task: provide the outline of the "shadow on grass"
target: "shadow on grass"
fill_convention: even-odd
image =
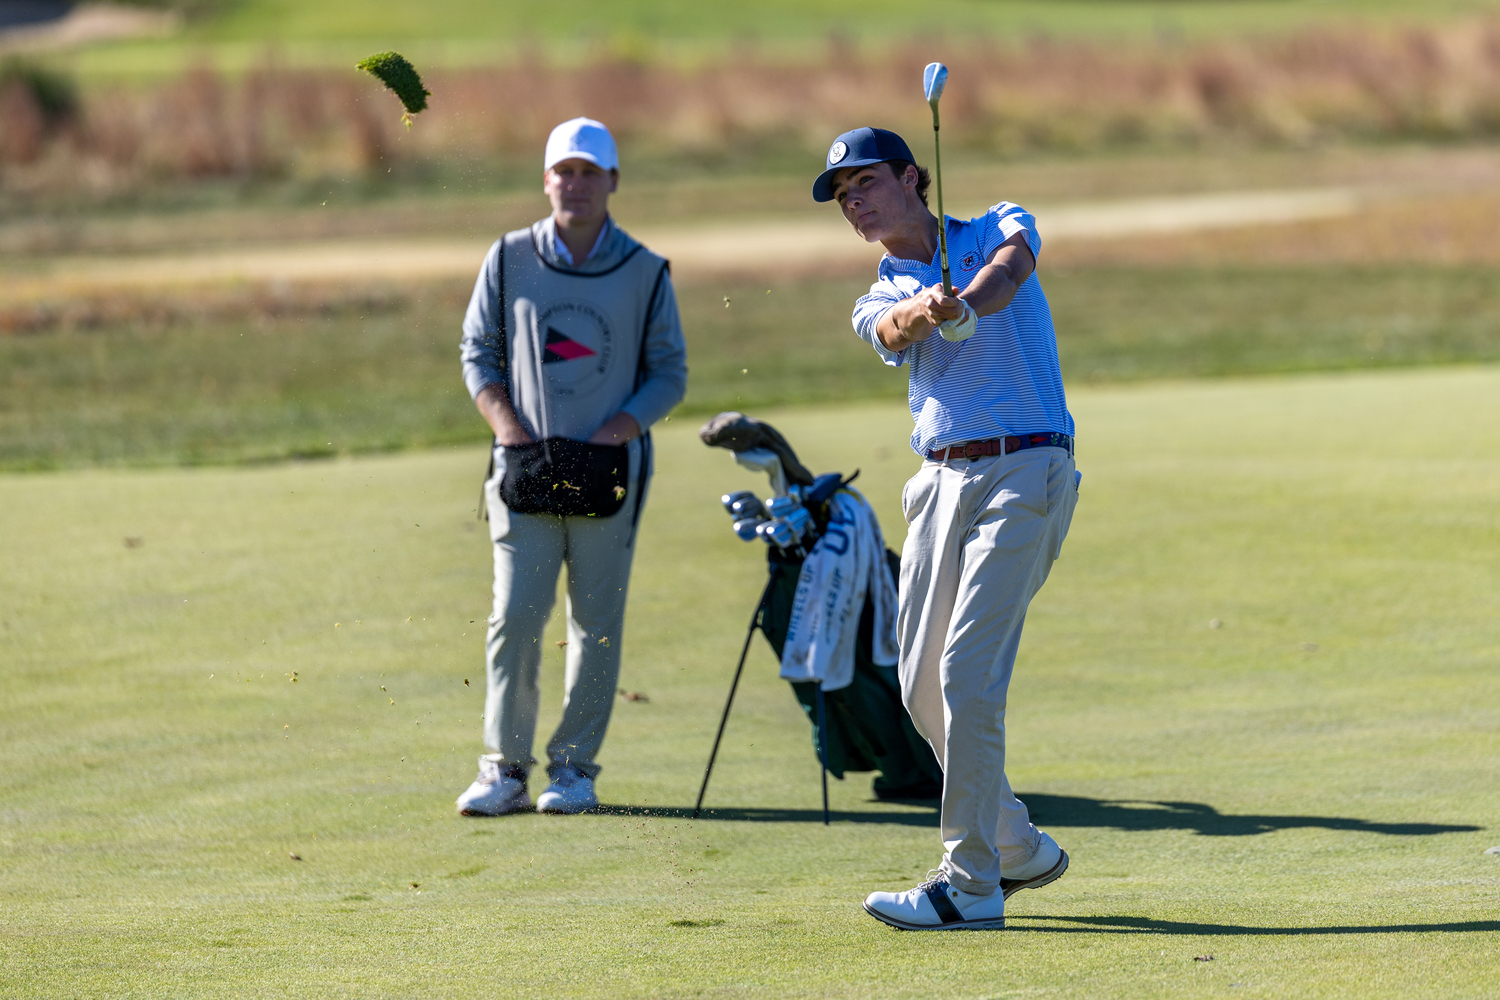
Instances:
[[[1266,927],[1159,920],[1141,917],[1107,916],[1091,917],[1008,915],[1006,929],[1045,933],[1089,933],[1212,936],[1322,935],[1400,933],[1463,933],[1500,931],[1500,920],[1484,920],[1448,923],[1295,927]],[[1058,922],[1076,925],[1060,927],[1016,925],[1017,920]]]
[[[1038,826],[1107,828],[1131,832],[1190,830],[1204,836],[1249,836],[1287,829],[1314,828],[1393,835],[1431,835],[1482,830],[1480,826],[1424,823],[1383,823],[1340,817],[1223,814],[1207,804],[1173,801],[1111,800],[1037,793],[1020,795]],[[709,821],[770,822],[784,823],[823,822],[821,809],[738,808],[705,807],[700,818]],[[918,807],[899,811],[893,809],[852,812],[833,811],[831,818],[835,822],[933,827],[939,825],[936,809]],[[692,819],[692,809],[685,807],[602,805],[598,814],[640,816],[668,819]]]
[[[824,815],[820,809],[726,808],[704,807],[699,821],[726,821],[791,823],[812,822],[822,825]],[[938,827],[938,815],[934,809],[922,809],[905,812],[890,811],[852,812],[831,811],[830,818],[833,822]],[[593,815],[631,816],[670,819],[692,819],[693,811],[691,807],[670,807],[601,805]]]
[[[1392,835],[1430,835],[1481,830],[1480,826],[1424,823],[1382,823],[1350,818],[1310,816],[1223,814],[1207,804],[1180,801],[1114,800],[1035,793],[1018,796],[1027,804],[1033,820],[1038,826],[1110,828],[1127,831],[1189,830],[1205,836],[1249,836],[1281,830],[1311,827]]]

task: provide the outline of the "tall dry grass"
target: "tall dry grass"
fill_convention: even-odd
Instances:
[[[1189,44],[1166,40],[1125,46],[1043,39],[915,45],[873,55],[832,40],[826,57],[799,65],[778,64],[750,49],[693,70],[603,58],[576,69],[536,63],[428,74],[433,103],[409,133],[401,128],[396,101],[358,73],[264,67],[230,81],[205,66],[154,90],[107,88],[86,91],[68,114],[49,113],[19,77],[0,84],[0,188],[12,193],[115,192],[203,177],[308,178],[382,171],[395,164],[454,158],[533,160],[554,123],[581,113],[607,121],[630,150],[639,155],[756,156],[770,151],[819,153],[834,133],[866,122],[920,133],[929,125],[916,87],[922,65],[936,53],[950,64],[953,81],[943,103],[945,135],[952,146],[1001,153],[1240,142],[1278,144],[1347,140],[1488,138],[1500,134],[1500,19],[1436,28],[1320,28],[1282,36]]]

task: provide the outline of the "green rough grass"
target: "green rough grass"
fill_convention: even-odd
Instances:
[[[830,36],[872,44],[904,43],[915,37],[939,44],[942,37],[988,35],[1000,40],[1029,35],[1123,37],[1160,35],[1196,37],[1293,29],[1332,21],[1429,22],[1494,11],[1495,0],[1428,0],[1419,6],[1392,0],[1334,0],[1322,3],[1228,0],[933,0],[920,5],[890,0],[857,3],[852,0],[766,0],[753,4],[707,4],[678,0],[581,0],[565,5],[460,1],[426,7],[390,0],[295,2],[288,0],[237,0],[215,5],[177,38],[155,42],[128,42],[94,48],[77,61],[86,72],[154,74],[212,52],[219,64],[248,64],[262,57],[269,43],[285,60],[342,65],[372,45],[400,45],[420,66],[460,65],[549,50],[565,59],[601,49],[630,60],[709,58],[739,45],[761,43],[780,55],[806,56],[826,49]]]
[[[1074,389],[1084,496],[1062,559],[1032,609],[1008,718],[1013,783],[1074,858],[1060,883],[1013,898],[1006,933],[926,936],[889,932],[857,908],[866,891],[908,885],[939,857],[931,812],[872,803],[862,775],[833,785],[834,827],[817,824],[818,778],[805,721],[758,641],[709,794],[710,819],[686,820],[762,567],[757,550],[730,537],[717,494],[756,481],[677,422],[659,431],[659,473],[643,523],[621,682],[652,700],[618,704],[599,792],[620,810],[602,816],[459,819],[451,801],[472,777],[481,701],[479,628],[488,606],[489,546],[472,519],[482,448],[233,470],[91,471],[0,478],[0,994],[45,997],[244,996],[468,997],[485,988],[516,997],[1489,997],[1500,974],[1500,870],[1495,761],[1500,749],[1497,524],[1500,368],[1477,368]],[[897,545],[899,486],[914,467],[899,402],[773,414],[816,470],[855,467]],[[543,730],[556,718],[561,666],[548,634]]]
[[[550,40],[605,39],[622,35],[724,42],[744,37],[824,43],[829,30],[842,30],[848,37],[904,40],[911,32],[984,31],[1002,35],[1022,30],[1075,34],[1101,34],[1124,31],[1139,35],[1174,29],[1196,33],[1282,28],[1338,18],[1414,16],[1411,5],[1388,0],[1342,0],[1319,4],[1230,0],[1076,0],[1061,3],[1032,0],[934,0],[919,6],[894,0],[764,0],[752,5],[695,3],[690,0],[587,0],[567,6],[485,3],[480,0],[459,0],[434,10],[420,10],[394,0],[365,0],[356,7],[345,0],[296,3],[291,0],[240,0],[201,29],[206,37],[230,39],[265,38],[324,40],[382,37],[440,39],[485,38],[508,43],[518,36]],[[1484,0],[1429,0],[1420,16],[1433,18],[1493,9],[1495,3]]]
[[[237,322],[209,321],[0,337],[0,468],[21,469],[99,464],[228,463],[473,442],[487,436],[458,378],[457,339],[467,289],[457,285],[420,294],[409,307],[364,314],[350,308],[325,316]],[[1326,267],[1164,268],[1090,267],[1043,271],[1043,281],[1054,309],[1065,377],[1074,382],[1337,369],[1500,359],[1500,280],[1491,269],[1479,267]],[[694,283],[678,288],[692,371],[680,417],[694,417],[722,409],[905,396],[905,372],[878,365],[847,325],[851,304],[869,283],[851,280]]]

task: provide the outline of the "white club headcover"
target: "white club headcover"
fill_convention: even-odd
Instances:
[[[960,300],[964,307],[964,314],[961,318],[954,320],[948,320],[939,325],[938,331],[943,338],[951,342],[959,342],[969,339],[977,332],[977,313],[966,301]]]
[[[774,495],[782,495],[787,493],[788,483],[780,458],[770,448],[756,448],[734,453],[737,463],[743,467],[755,471],[765,472],[768,476]]]

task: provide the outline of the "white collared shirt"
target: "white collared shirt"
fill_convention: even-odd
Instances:
[[[566,265],[575,266],[580,262],[575,262],[570,251],[560,235],[556,235],[554,241],[556,254]],[[605,222],[602,227],[594,245],[584,259],[591,257],[598,251],[610,229],[612,222],[607,216]]]

